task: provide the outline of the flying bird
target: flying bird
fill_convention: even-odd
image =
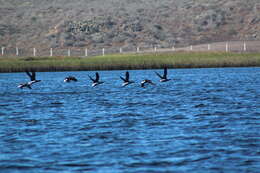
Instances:
[[[17,87],[23,89],[25,87],[30,88],[28,89],[32,89],[31,86],[32,84],[42,81],[40,80],[36,80],[36,75],[35,71],[30,72],[27,70],[26,69],[26,74],[29,76],[30,80],[29,82],[17,85],[19,86]]]
[[[165,66],[164,71],[164,73],[162,77],[158,72],[155,72],[158,77],[160,78],[160,82],[166,82],[172,79],[168,79],[167,76],[167,69]]]
[[[27,70],[26,69],[26,73],[29,77],[31,81],[27,83],[29,83],[31,85],[35,83],[42,81],[40,80],[36,80],[36,75],[35,71],[32,71],[31,73]]]
[[[75,77],[71,76],[69,76],[65,78],[64,81],[65,82],[71,82],[72,81],[77,82],[78,81]]]
[[[90,76],[88,75],[90,79],[93,83],[92,82],[92,87],[94,87],[105,82],[99,81],[99,78],[100,80],[99,74],[100,73],[96,72],[96,78],[94,79]]]
[[[145,84],[148,83],[146,84],[156,85],[150,80],[146,79],[141,82],[141,87],[145,88]]]
[[[129,73],[130,72],[126,71],[125,76],[125,78],[124,78],[120,76],[120,77],[124,82],[122,84],[123,87],[128,85],[134,83],[134,81],[130,81],[129,78]]]

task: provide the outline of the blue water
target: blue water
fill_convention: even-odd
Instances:
[[[33,172],[37,173],[46,172],[165,172],[217,172],[240,173],[244,172],[257,173],[260,169],[260,68],[215,68],[210,69],[169,69],[168,74],[173,80],[166,83],[159,83],[158,79],[153,70],[130,71],[130,77],[137,82],[124,88],[120,87],[122,82],[119,78],[126,71],[100,71],[101,78],[105,83],[93,89],[87,75],[94,76],[95,72],[39,72],[36,77],[43,82],[34,84],[32,90],[16,88],[18,84],[29,80],[25,73],[0,73],[0,172]],[[157,85],[141,88],[139,82],[146,78],[153,80]],[[80,82],[72,83],[64,83],[63,79],[69,75],[76,76]],[[155,70],[161,73],[163,70]]]

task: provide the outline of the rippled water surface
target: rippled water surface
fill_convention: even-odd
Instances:
[[[171,69],[167,72],[172,80],[166,83],[159,83],[158,79],[153,70],[130,71],[131,78],[137,82],[122,89],[120,77],[126,71],[100,71],[101,78],[105,83],[95,88],[92,87],[87,75],[94,75],[95,72],[38,72],[36,77],[42,81],[33,85],[33,89],[18,89],[17,85],[29,80],[25,73],[0,73],[0,172],[140,172],[237,172],[259,172],[260,166],[260,68],[213,68],[211,69]],[[141,88],[139,82],[146,78],[153,80],[157,85]],[[76,76],[79,81],[75,83],[64,83],[63,79],[69,75]],[[155,70],[161,73],[163,70]]]

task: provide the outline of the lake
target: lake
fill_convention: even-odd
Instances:
[[[36,77],[42,81],[33,85],[31,90],[17,88],[18,84],[30,80],[25,73],[0,73],[0,172],[33,172],[37,173],[54,172],[176,172],[225,172],[232,173],[243,172],[258,173],[260,168],[260,68],[207,68],[203,69],[168,69],[168,77],[173,80],[161,84],[154,71],[162,74],[163,70],[129,70],[130,77],[135,83],[125,87],[121,87],[122,82],[118,76],[124,76],[125,71],[99,71],[101,78],[105,83],[93,88],[87,75],[95,76],[95,71],[67,72],[38,72]],[[150,79],[157,85],[149,85],[145,88],[140,88],[140,81],[146,78]],[[64,83],[63,79],[70,75],[77,77],[79,82]]]

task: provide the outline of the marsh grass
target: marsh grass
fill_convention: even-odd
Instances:
[[[121,54],[101,56],[91,57],[22,57],[0,57],[0,72],[21,72],[27,69],[33,69],[37,71],[70,71],[93,70],[109,70],[132,69],[152,69],[161,68],[165,66],[169,68],[194,68],[217,67],[237,67],[260,66],[260,53],[235,53],[213,52],[176,52],[172,53],[132,54]]]

